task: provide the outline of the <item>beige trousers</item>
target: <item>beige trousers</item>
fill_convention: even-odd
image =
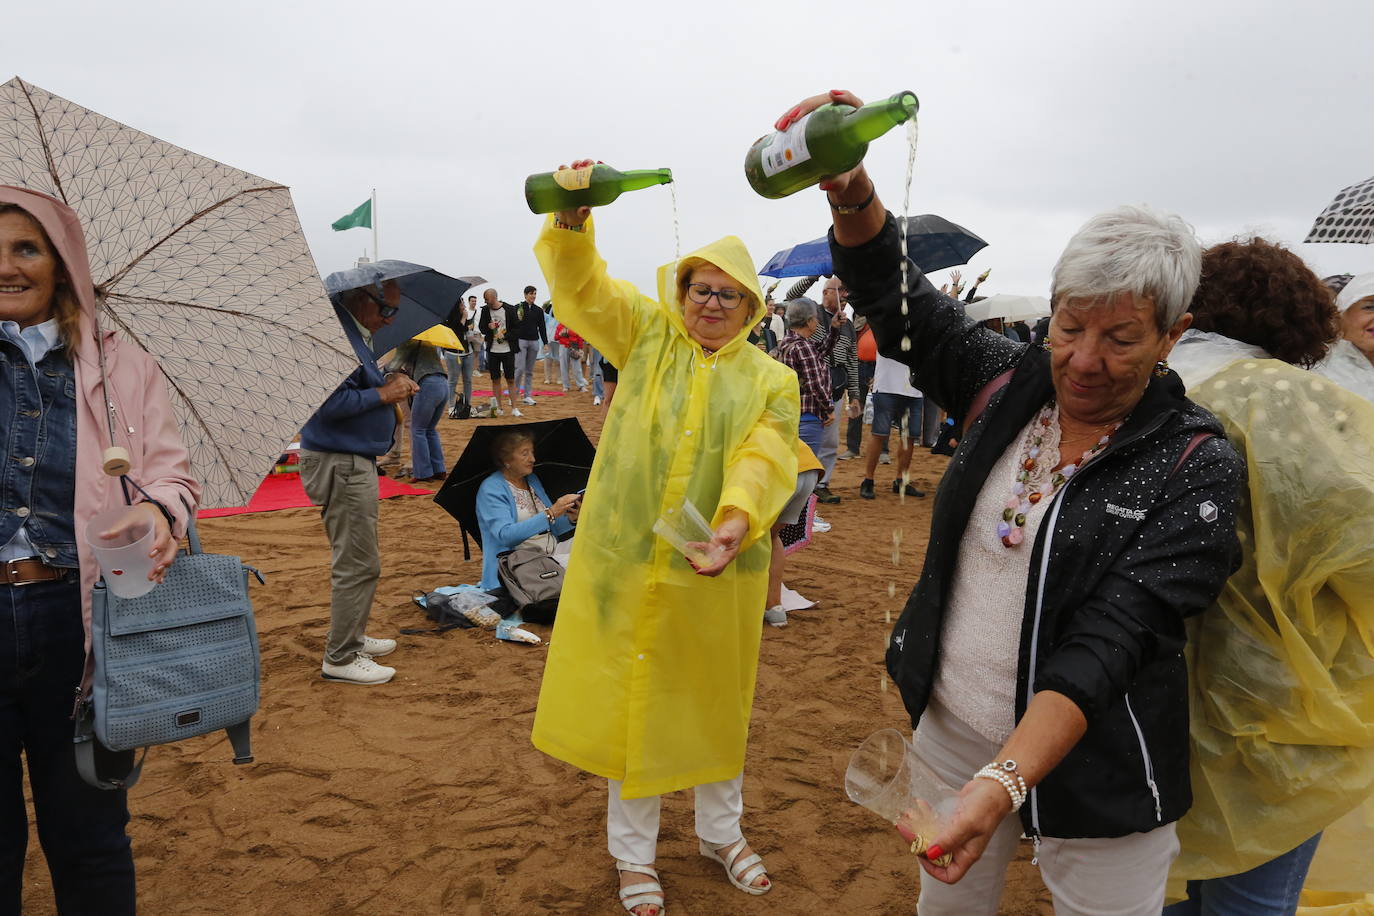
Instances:
[[[1055,916],[1159,916],[1163,906],[1165,882],[1172,862],[1180,850],[1173,822],[1148,832],[1107,839],[1070,839],[1042,838],[1038,857],[1041,876],[1053,899]],[[983,855],[957,884],[947,885],[922,872],[917,916],[996,916],[1008,866],[1019,845],[1023,827],[1017,815],[1009,815],[994,833]],[[978,769],[994,759],[1000,748],[933,701],[924,713],[914,737],[916,752],[951,786],[961,788]]]
[[[378,519],[378,486],[376,464],[373,459],[348,453],[320,452],[301,449],[300,454],[301,479],[307,494],[312,501],[321,505],[323,522],[332,550],[331,573],[331,623],[326,645],[325,661],[334,665],[349,664],[361,647],[381,569],[377,531]]]

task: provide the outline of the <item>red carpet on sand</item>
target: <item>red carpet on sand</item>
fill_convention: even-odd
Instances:
[[[212,518],[293,508],[301,508],[313,505],[306,493],[298,473],[268,475],[246,506],[200,510],[197,518]],[[406,495],[417,495],[432,496],[435,491],[411,486],[386,477],[378,477],[379,499],[385,499]]]

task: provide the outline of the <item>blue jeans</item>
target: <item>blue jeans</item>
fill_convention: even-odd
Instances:
[[[1189,899],[1164,908],[1164,916],[1291,916],[1296,910],[1305,879],[1320,838],[1318,834],[1292,850],[1246,872],[1226,877],[1187,882]]]
[[[456,392],[455,388],[460,368],[461,355],[457,352],[441,348],[439,352],[451,383],[446,398],[446,409],[451,409],[455,400]]]
[[[824,428],[820,419],[809,413],[801,416],[799,427],[799,436],[819,458]]]
[[[449,388],[448,380],[444,375],[433,373],[421,379],[412,404],[411,433],[412,476],[421,479],[444,474],[447,470],[437,429],[437,425],[444,411]]]
[[[20,586],[0,585],[0,913],[19,913],[28,833],[23,784],[23,761],[26,756],[34,801],[39,840],[48,863],[58,911],[62,914],[134,914],[135,910],[135,875],[129,839],[125,831],[129,819],[126,791],[104,791],[85,784],[76,771],[71,716],[75,691],[81,680],[85,658],[80,589],[74,570],[67,580]],[[126,771],[130,755],[124,754],[122,770],[110,766],[109,773]],[[96,760],[112,755],[100,748]]]

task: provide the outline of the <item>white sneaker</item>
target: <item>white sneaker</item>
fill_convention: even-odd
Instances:
[[[765,609],[764,616],[765,622],[779,628],[787,626],[787,613],[785,609],[781,604]]]
[[[880,464],[886,465],[890,464],[890,457],[888,452],[884,452],[880,454],[879,461]]]
[[[529,406],[535,406],[536,402],[534,398],[530,396],[526,395],[523,399],[523,403]]]
[[[397,647],[397,641],[393,639],[381,638],[375,638],[364,635],[363,640],[364,645],[361,651],[374,658],[387,655],[395,651]]]
[[[582,393],[586,393],[588,391],[588,387],[585,385],[581,385],[578,390]]]
[[[600,406],[602,403],[602,397],[596,395],[593,400],[593,406]]]
[[[323,679],[363,685],[374,685],[386,683],[394,677],[396,669],[378,664],[366,652],[358,652],[352,661],[344,665],[334,665],[327,662],[322,663],[322,675]]]
[[[523,417],[524,415],[519,408],[513,408],[511,412],[512,416],[519,417]]]
[[[813,532],[820,533],[824,533],[828,532],[832,529],[832,525],[817,514],[813,519]]]

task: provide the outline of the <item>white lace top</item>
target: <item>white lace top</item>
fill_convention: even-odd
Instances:
[[[507,479],[507,484],[515,501],[517,512],[517,521],[525,521],[537,515],[542,515],[547,508],[532,488],[527,490],[516,486]],[[547,530],[528,537],[520,546],[528,545],[545,547],[547,553],[552,554],[557,542],[552,533]]]

